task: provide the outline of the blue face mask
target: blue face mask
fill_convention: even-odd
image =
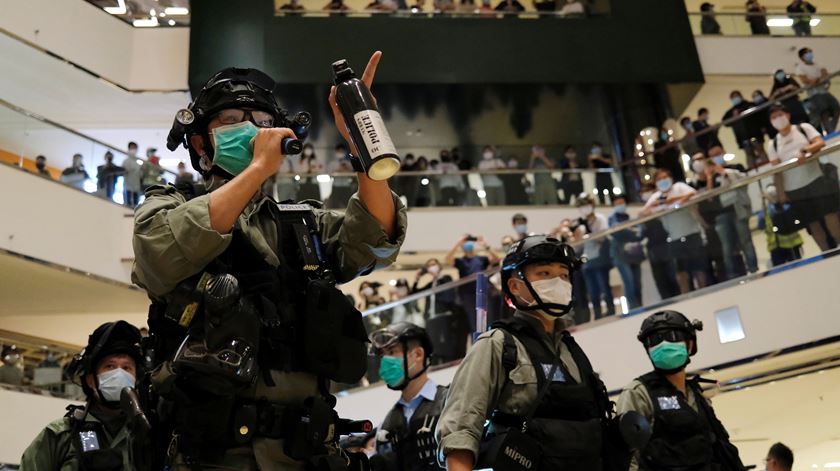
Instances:
[[[591,154],[596,155],[601,155],[602,153],[602,148],[597,146],[593,146],[591,149]]]
[[[775,76],[776,81],[780,82],[784,80],[786,76],[787,75],[783,72],[778,72],[780,73],[776,73]]]
[[[617,205],[614,207],[614,211],[619,214],[623,214],[626,213],[626,204],[619,204],[621,205]]]
[[[102,373],[98,375],[98,388],[101,398],[105,401],[112,402],[116,402],[120,401],[121,393],[124,388],[134,388],[135,384],[135,377],[126,371],[120,368],[116,368]]]
[[[742,97],[738,96],[735,96],[731,98],[731,102],[733,106],[737,106],[741,104],[743,101]]]
[[[515,230],[518,234],[522,235],[527,233],[527,225],[525,224],[518,224],[514,226]]]
[[[661,192],[665,192],[669,190],[672,186],[673,182],[671,178],[666,178],[656,182],[657,189],[658,188]]]
[[[475,246],[474,242],[467,242],[463,244],[463,248],[465,252],[471,252],[474,250]]]
[[[720,155],[719,156],[715,156],[712,158],[715,164],[721,166],[722,166],[725,164],[725,160],[724,156]]]
[[[685,342],[672,342],[664,341],[650,349],[649,354],[653,364],[657,369],[669,371],[670,370],[678,370],[687,365],[689,357],[688,351]]]
[[[761,95],[756,95],[753,95],[753,102],[757,104],[764,103],[762,102],[766,101],[764,97]]]
[[[803,55],[803,59],[808,62],[813,62],[814,58],[814,56],[813,52],[808,52]]]
[[[249,121],[213,128],[213,133],[215,145],[213,164],[234,176],[238,175],[247,168],[253,159],[253,153],[250,148],[250,141],[256,136],[258,129],[254,124]]]
[[[379,374],[388,386],[393,387],[399,386],[405,380],[405,372],[403,366],[403,359],[401,358],[389,356],[382,356],[380,361]]]

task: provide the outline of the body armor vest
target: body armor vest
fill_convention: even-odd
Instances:
[[[243,404],[238,395],[249,389],[260,374],[267,386],[275,386],[269,370],[306,372],[318,376],[322,397],[330,403],[328,380],[353,384],[366,372],[367,337],[360,313],[336,286],[319,239],[314,212],[308,205],[278,205],[267,203],[277,232],[279,267],[271,266],[238,227],[234,228],[232,241],[226,250],[201,272],[182,282],[161,302],[153,303],[149,311],[150,345],[154,352],[153,366],[157,368],[150,379],[154,389],[164,400],[166,431],[160,430],[158,448],[177,449],[191,457],[212,460],[230,447],[246,444],[256,433],[277,438],[283,435],[296,436],[294,427],[283,427],[284,433],[277,432],[278,424],[295,421],[316,409],[321,419],[331,421],[333,402],[325,407],[310,407],[305,411],[283,410],[259,404]],[[306,455],[311,447],[300,445],[301,454]],[[178,444],[166,443],[172,437],[178,436]],[[325,439],[326,434],[316,431],[311,434]],[[325,402],[319,398],[312,398],[317,405]]]
[[[371,461],[374,471],[424,471],[440,469],[436,459],[437,444],[433,435],[446,398],[448,387],[444,386],[438,386],[434,401],[424,400],[413,414],[407,424],[401,406],[396,406],[391,409],[380,427],[380,431],[388,431],[388,441],[384,443],[377,443],[377,449],[382,457]]]
[[[124,469],[123,456],[122,450],[111,448],[101,423],[84,420],[88,412],[82,407],[69,406],[67,416],[71,423],[70,430],[73,446],[77,456],[80,470],[85,471],[119,471]]]
[[[653,407],[653,430],[652,437],[640,456],[640,469],[654,471],[702,471],[718,469],[712,466],[714,439],[708,418],[703,414],[694,410],[689,404],[684,395],[679,391],[660,373],[652,372],[638,378],[648,391]],[[686,386],[694,391],[696,401],[704,401],[699,391],[688,382]]]
[[[553,469],[590,471],[603,469],[604,431],[607,414],[605,407],[609,402],[604,386],[594,373],[587,357],[569,334],[564,332],[563,342],[569,350],[580,372],[581,382],[572,378],[556,352],[527,324],[515,318],[509,321],[501,321],[493,325],[504,330],[506,347],[502,363],[508,363],[511,350],[515,353],[516,348],[509,336],[515,336],[524,346],[535,368],[538,381],[538,391],[550,383],[542,400],[537,406],[533,418],[527,422],[525,432],[539,443],[542,449],[542,461],[539,469]],[[515,426],[518,419],[496,410],[492,419],[496,423],[507,426]],[[559,363],[552,378],[546,378],[555,363]]]

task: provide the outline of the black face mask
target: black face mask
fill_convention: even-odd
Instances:
[[[43,170],[45,167],[45,165],[46,164],[38,162],[40,163],[36,163],[36,168],[39,170]]]

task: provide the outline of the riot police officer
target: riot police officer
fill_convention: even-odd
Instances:
[[[134,388],[141,363],[140,336],[138,329],[124,321],[102,324],[89,337],[88,344],[82,352],[74,358],[70,368],[74,378],[80,382],[87,399],[84,406],[69,406],[67,415],[49,424],[33,441],[25,451],[21,460],[21,470],[53,471],[64,470],[107,471],[119,470],[135,471],[137,463],[132,462],[129,448],[131,431],[127,425],[127,418],[120,406],[121,391],[125,388]]]
[[[647,418],[652,428],[652,435],[645,448],[635,451],[630,470],[685,470],[700,471],[713,470],[740,471],[745,469],[739,458],[737,449],[729,441],[728,433],[715,415],[711,405],[703,395],[700,382],[711,382],[697,377],[688,379],[685,369],[693,355],[697,353],[697,331],[702,330],[702,323],[696,320],[691,321],[681,313],[674,311],[661,311],[651,315],[643,321],[638,337],[653,365],[654,370],[632,381],[621,394],[617,407],[619,412],[635,411]]]
[[[451,471],[488,468],[499,470],[579,470],[626,469],[630,454],[614,438],[611,406],[604,386],[595,373],[587,357],[567,330],[572,322],[569,313],[572,307],[572,276],[581,264],[571,247],[552,237],[536,234],[515,242],[502,263],[502,285],[508,299],[517,309],[511,320],[494,323],[494,329],[480,336],[456,372],[437,429],[440,456]]]
[[[174,187],[154,186],[147,189],[145,201],[135,212],[133,281],[145,288],[153,301],[149,312],[150,344],[154,351],[151,391],[160,416],[155,419],[157,464],[175,469],[224,468],[260,470],[346,469],[348,460],[339,450],[338,438],[347,422],[338,419],[329,390],[330,381],[354,383],[365,373],[367,354],[366,335],[359,313],[334,286],[394,262],[404,237],[407,222],[404,207],[385,181],[374,181],[359,172],[359,192],[351,197],[343,213],[322,210],[305,204],[278,204],[259,192],[263,182],[277,172],[285,158],[284,139],[296,138],[286,113],[272,92],[276,82],[259,70],[230,68],[213,75],[187,109],[179,111],[169,137],[169,147],[186,146],[194,168],[203,174],[209,194],[191,198]],[[329,98],[340,133],[350,142],[333,90]],[[361,79],[370,87],[381,53],[374,53]]]
[[[447,387],[437,385],[427,374],[433,352],[432,343],[425,329],[408,322],[398,322],[373,333],[369,337],[374,351],[380,358],[379,374],[389,389],[401,391],[401,397],[386,416],[377,433],[377,455],[371,462],[374,471],[421,471],[437,469],[436,444],[433,433],[446,397]]]

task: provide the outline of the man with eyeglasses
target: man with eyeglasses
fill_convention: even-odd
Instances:
[[[632,381],[624,390],[619,398],[617,409],[619,414],[635,411],[647,419],[652,429],[652,435],[644,448],[635,452],[629,470],[702,470],[741,471],[746,469],[740,460],[737,449],[731,443],[727,432],[715,415],[711,405],[704,396],[700,383],[705,381],[697,376],[688,380],[685,368],[690,363],[690,357],[697,353],[697,332],[703,329],[702,321],[691,321],[681,313],[674,311],[660,311],[651,315],[644,320],[637,338],[642,343],[655,370]]]
[[[260,188],[284,163],[284,140],[297,138],[290,121],[272,91],[278,85],[260,70],[228,68],[213,76],[187,108],[178,112],[167,142],[172,150],[183,144],[189,151],[193,167],[205,178],[208,194],[190,199],[171,186],[152,186],[135,214],[133,281],[147,290],[152,301],[149,320],[155,370],[150,379],[152,399],[162,404],[157,431],[156,464],[175,470],[214,468],[251,470],[358,469],[365,455],[349,457],[338,448],[338,434],[369,431],[353,429],[334,412],[335,398],[329,394],[330,382],[355,383],[364,375],[367,363],[366,333],[359,313],[335,286],[394,262],[406,232],[406,210],[385,181],[374,181],[357,172],[359,191],[351,197],[344,212],[326,211],[303,204],[278,204],[260,192]],[[329,97],[337,127],[356,154],[335,100],[334,88]],[[370,87],[381,53],[374,53],[361,79]]]

